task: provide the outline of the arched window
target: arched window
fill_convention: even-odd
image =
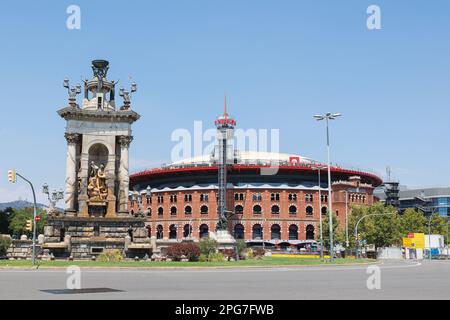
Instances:
[[[208,214],[208,206],[204,205],[202,205],[200,209],[201,214]]]
[[[314,226],[312,225],[307,225],[306,228],[306,240],[314,240],[315,236],[314,235]]]
[[[201,238],[208,237],[209,235],[209,229],[207,225],[206,224],[202,224],[199,229],[199,238]]]
[[[146,213],[147,216],[150,217],[151,217],[152,211],[150,207],[148,207]]]
[[[151,226],[149,225],[146,226],[147,232],[147,236],[150,237],[151,237]]]
[[[271,226],[271,239],[281,239],[281,229],[279,225],[277,224],[275,224]]]
[[[173,205],[170,209],[170,212],[172,216],[176,215],[177,213],[177,208],[174,206]]]
[[[162,225],[158,225],[157,228],[157,239],[162,239],[163,237],[163,227]]]
[[[253,213],[256,214],[261,214],[262,210],[261,206],[260,205],[257,205],[253,206]]]
[[[190,237],[192,233],[192,226],[189,224],[185,224],[183,230],[183,237]]]
[[[271,208],[271,213],[274,214],[279,214],[280,209],[278,205],[273,205]]]
[[[158,210],[158,216],[162,216],[164,211],[163,207],[159,207]]]
[[[290,206],[289,207],[289,214],[293,215],[297,214],[297,207],[293,205],[292,205]]]
[[[235,214],[243,214],[244,209],[242,205],[236,205],[235,208]]]
[[[289,240],[298,240],[298,226],[293,224],[289,226]]]
[[[186,215],[190,215],[192,212],[192,207],[190,206],[186,206],[185,209],[185,213]]]
[[[257,240],[262,240],[263,238],[263,233],[262,226],[259,224],[254,224],[252,230],[252,239]]]
[[[325,206],[324,205],[321,209],[321,211],[322,215],[326,215],[327,213],[327,207]]]
[[[234,238],[237,239],[244,239],[244,226],[241,224],[236,224],[234,228]]]
[[[131,215],[135,216],[134,215],[134,210],[132,209],[131,211]]]
[[[311,206],[307,206],[306,209],[306,215],[310,216],[313,215],[313,207]]]
[[[171,226],[170,224],[169,231],[169,239],[176,239],[177,237],[177,228],[173,223]]]

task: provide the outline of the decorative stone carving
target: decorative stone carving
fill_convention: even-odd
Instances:
[[[102,202],[106,200],[108,193],[108,189],[106,185],[106,176],[104,167],[103,163],[98,166],[93,162],[91,164],[91,171],[89,179],[88,188],[89,203],[96,202]]]
[[[119,143],[121,147],[129,148],[129,146],[133,139],[133,136],[125,136],[123,135],[119,137]]]
[[[70,133],[66,132],[65,135],[66,141],[67,139],[68,144],[75,144],[79,141],[80,137],[80,134],[74,133]]]

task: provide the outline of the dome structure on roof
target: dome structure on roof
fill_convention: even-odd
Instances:
[[[317,162],[309,158],[294,154],[281,153],[271,152],[249,151],[237,151],[236,154],[236,164],[259,164],[263,165],[265,164],[269,165],[274,164],[292,163],[303,164],[313,164]],[[203,155],[176,161],[168,165],[170,166],[197,165],[205,165],[214,163],[214,158],[210,155]]]

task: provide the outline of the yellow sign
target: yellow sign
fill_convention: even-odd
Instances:
[[[403,247],[408,248],[424,249],[425,245],[425,237],[424,233],[412,233],[414,234],[409,234],[407,238],[403,238]]]

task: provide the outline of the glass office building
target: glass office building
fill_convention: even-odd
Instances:
[[[446,188],[437,188],[415,189],[399,190],[399,198],[400,204],[399,208],[401,212],[409,208],[418,208],[426,206],[432,212],[450,218],[450,187]],[[373,194],[377,197],[382,201],[386,200],[385,199],[385,195],[379,190]]]

